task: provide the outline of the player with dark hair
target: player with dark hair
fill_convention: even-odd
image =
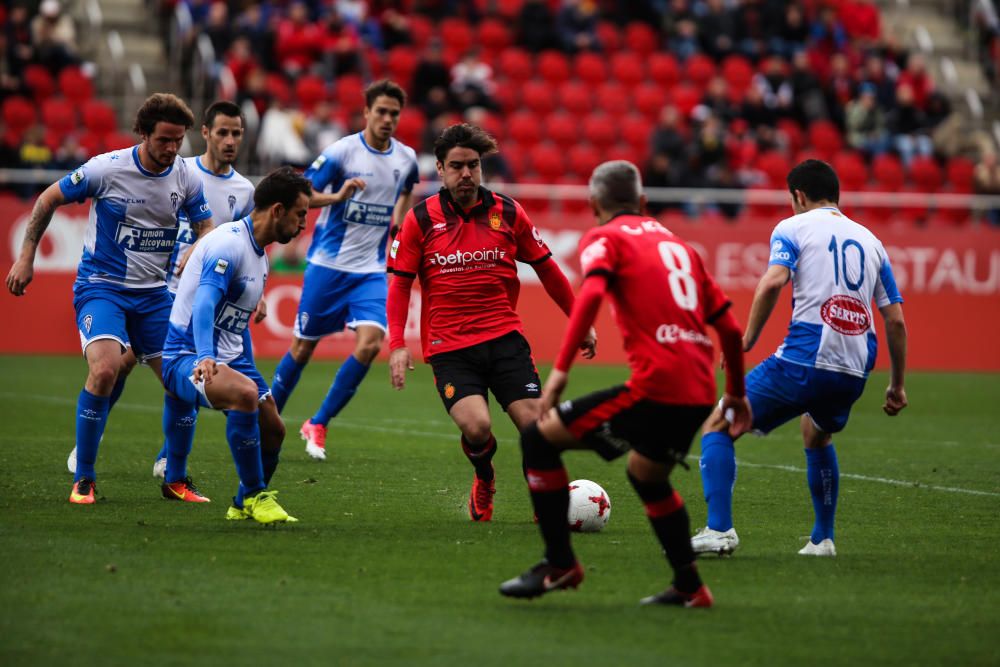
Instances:
[[[462,448],[475,470],[468,508],[473,521],[491,520],[495,487],[492,459],[497,450],[487,400],[489,390],[520,430],[530,425],[539,417],[540,381],[515,308],[519,290],[516,260],[530,264],[555,303],[568,315],[575,300],[569,283],[520,204],[508,197],[482,188],[481,158],[497,149],[494,139],[478,127],[461,124],[447,127],[434,144],[438,172],[444,188],[419,204],[408,214],[392,246],[393,274],[388,303],[391,384],[397,389],[404,388],[406,370],[414,368],[404,338],[412,281],[419,276],[423,299],[422,336],[424,357],[432,366],[438,391],[447,410],[461,432]],[[592,332],[579,344],[588,358],[593,357],[597,337]]]
[[[628,453],[628,477],[644,505],[647,516],[674,574],[673,584],[662,593],[645,598],[641,603],[710,608],[714,598],[699,576],[690,542],[689,516],[683,501],[669,480],[671,469],[685,458],[693,438],[716,401],[712,342],[706,331],[709,324],[718,332],[726,364],[727,386],[721,405],[732,411],[734,435],[748,427],[752,416],[744,394],[740,326],[730,311],[730,302],[704,267],[697,252],[655,220],[640,213],[645,204],[638,169],[627,161],[610,161],[596,167],[590,179],[590,204],[599,224],[580,240],[580,265],[585,277],[556,361],[542,393],[543,418],[523,431],[521,440],[528,483],[546,549],[544,560],[523,574],[500,585],[504,596],[528,598],[579,585],[585,575],[571,548],[567,514],[569,498],[568,476],[562,462],[563,449],[592,449],[608,461]],[[610,294],[617,323],[623,334],[632,375],[625,384],[560,403],[576,348],[595,318],[605,295]]]
[[[199,406],[226,411],[226,435],[241,483],[225,518],[232,520],[253,519],[262,523],[293,521],[274,499],[277,492],[266,490],[276,465],[284,429],[268,387],[254,364],[249,328],[250,319],[263,293],[268,271],[267,245],[273,242],[285,244],[304,230],[311,188],[310,182],[287,166],[270,173],[259,184],[254,195],[255,210],[242,219],[219,226],[196,244],[180,280],[164,348],[164,381],[191,425],[184,440],[169,441],[164,488],[170,488],[179,500],[209,501],[194,488],[185,470],[193,439],[195,420]],[[276,450],[262,452],[261,438],[263,429],[277,435]]]
[[[159,93],[150,96],[136,114],[135,129],[142,141],[136,146],[99,155],[46,189],[36,200],[18,260],[7,275],[7,287],[16,296],[23,295],[33,276],[33,264],[37,248],[57,206],[93,199],[82,256],[74,286],[74,305],[83,352],[88,364],[88,375],[77,405],[75,478],[70,503],[91,505],[95,500],[95,460],[110,408],[120,395],[124,382],[123,355],[128,347],[161,378],[161,355],[172,301],[165,285],[167,264],[175,242],[178,212],[184,212],[194,224],[212,217],[204,196],[202,183],[185,162],[175,160],[186,133],[195,120],[185,103],[174,95]],[[175,407],[168,395],[163,409],[166,439],[181,437],[171,425],[176,423]]]
[[[883,410],[892,417],[908,405],[904,384],[906,333],[901,297],[883,244],[868,230],[839,211],[839,180],[828,163],[808,159],[792,169],[786,178],[795,215],[779,223],[772,232],[769,264],[756,289],[743,342],[744,351],[752,350],[786,283],[793,282],[793,313],[786,338],[777,351],[749,373],[745,382],[754,417],[753,430],[763,434],[800,415],[807,467],[807,480],[816,518],[809,542],[798,552],[803,555],[835,557],[834,522],[839,486],[839,466],[831,435],[845,428],[853,404],[861,395],[878,351],[871,306],[873,299],[885,323],[891,364],[891,377]],[[704,493],[708,506],[708,525],[691,540],[696,553],[732,553],[740,543],[732,520],[732,497],[736,476],[735,450],[724,410],[716,410],[707,422],[701,442],[701,470]]]
[[[402,88],[387,79],[372,83],[365,91],[365,130],[341,139],[326,148],[305,172],[315,188],[309,207],[325,207],[317,221],[307,258],[308,262],[291,345],[274,372],[273,392],[279,411],[283,409],[320,339],[348,327],[356,333],[355,351],[342,364],[328,392],[315,414],[302,425],[300,434],[312,459],[325,460],[327,425],[350,401],[380,350],[386,331],[385,307],[387,290],[386,253],[390,228],[397,226],[410,206],[413,187],[418,181],[416,152],[393,137],[406,97]]]

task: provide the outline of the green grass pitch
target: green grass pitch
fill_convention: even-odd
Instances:
[[[71,506],[65,459],[74,442],[74,404],[86,370],[81,359],[63,357],[0,357],[0,665],[316,664],[321,665],[714,665],[1000,665],[1000,412],[1000,375],[912,374],[907,387],[912,406],[893,420],[879,411],[886,377],[876,374],[837,444],[842,473],[835,560],[797,556],[813,522],[797,425],[788,425],[765,439],[747,437],[737,445],[740,466],[735,511],[742,547],[732,559],[704,558],[699,565],[718,602],[713,610],[640,609],[637,600],[668,585],[668,570],[619,462],[608,464],[583,451],[565,456],[570,475],[599,481],[612,497],[613,515],[605,532],[574,538],[588,577],[580,589],[525,603],[500,598],[497,585],[535,562],[541,553],[512,426],[494,407],[495,429],[499,440],[497,509],[492,524],[472,524],[464,510],[472,473],[459,448],[457,433],[433,390],[428,367],[420,365],[403,393],[392,392],[384,363],[375,367],[354,400],[331,427],[328,462],[308,461],[296,432],[325,392],[337,365],[312,363],[287,408],[289,435],[273,487],[299,524],[271,528],[222,519],[236,482],[221,415],[202,410],[189,470],[212,504],[190,505],[162,500],[150,466],[160,443],[161,392],[151,373],[138,368],[111,417],[97,465],[102,502],[92,507]],[[575,369],[568,397],[615,383],[626,376],[623,368],[592,366]],[[673,476],[698,528],[706,518],[696,466]]]

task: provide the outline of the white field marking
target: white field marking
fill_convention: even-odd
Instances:
[[[1000,493],[953,487],[949,487],[850,473],[841,473],[841,477],[898,486],[989,497],[1000,497]],[[337,423],[343,426],[359,429],[431,438],[453,438],[455,433],[420,431],[404,428],[396,428],[389,426],[377,426],[363,422],[338,419]],[[8,392],[0,392],[0,398],[27,398],[53,404],[68,405],[76,405],[76,401],[70,399],[43,395]],[[750,463],[738,459],[738,465],[753,468],[771,469],[797,473],[805,473],[806,469],[794,466]],[[161,413],[162,407],[130,403],[118,403],[115,408],[136,411]],[[294,421],[304,420],[308,417],[287,417]],[[698,457],[690,453],[687,457],[697,462]],[[396,420],[388,419],[382,421],[390,423],[399,422]],[[904,443],[909,441],[900,440],[896,442]]]

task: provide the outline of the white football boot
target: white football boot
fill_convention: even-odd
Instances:
[[[694,536],[691,541],[692,549],[696,554],[707,553],[715,553],[719,555],[728,555],[733,553],[739,545],[739,539],[734,528],[724,531],[718,531],[705,527]]]
[[[157,459],[152,468],[152,473],[154,478],[165,479],[165,472],[167,464],[167,460],[166,457]]]
[[[823,540],[817,545],[810,540],[798,553],[801,555],[828,557],[836,557],[836,552],[834,542],[828,538]]]
[[[74,446],[67,459],[67,465],[68,471],[75,476],[77,464],[77,450],[75,446]]]

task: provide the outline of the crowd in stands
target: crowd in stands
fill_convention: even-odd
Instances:
[[[604,159],[627,158],[642,165],[648,186],[783,189],[786,170],[802,157],[816,156],[833,162],[848,190],[889,190],[932,186],[935,191],[973,192],[977,186],[975,152],[964,140],[948,99],[938,91],[922,55],[906,51],[885,32],[875,0],[403,0],[160,0],[165,17],[184,4],[194,23],[186,43],[189,50],[198,34],[208,35],[215,54],[214,72],[227,72],[221,92],[254,109],[261,120],[258,135],[248,146],[254,172],[282,163],[303,166],[333,140],[363,127],[361,93],[365,82],[384,76],[398,80],[411,95],[397,135],[420,152],[425,175],[434,178],[430,146],[439,129],[462,118],[479,124],[498,137],[502,151],[486,165],[491,180],[583,184],[593,166]],[[62,49],[43,49],[25,12],[14,6],[6,18],[6,54],[29,48],[16,62],[8,54],[2,67],[16,74],[38,65],[55,77],[78,66],[71,41]],[[50,133],[32,131],[20,148],[21,158],[44,157],[40,144],[59,150]],[[79,141],[69,159],[109,141]],[[737,215],[739,206],[721,207],[723,215]]]

